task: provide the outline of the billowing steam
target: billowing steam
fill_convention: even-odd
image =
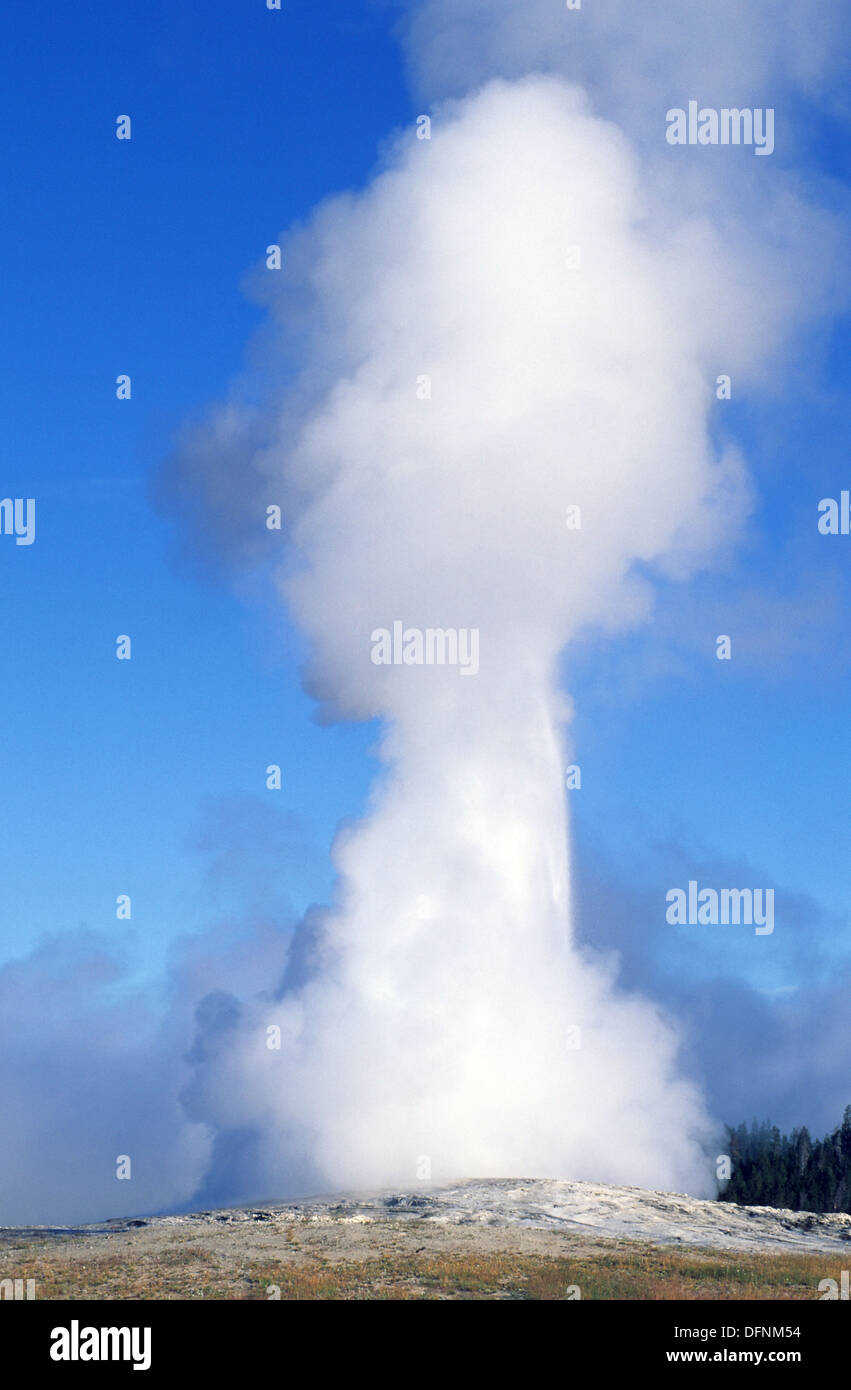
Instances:
[[[312,1187],[358,1187],[434,1176],[545,1174],[706,1189],[711,1171],[699,1143],[707,1125],[698,1095],[676,1072],[676,1039],[650,1004],[618,993],[609,966],[584,958],[572,943],[562,699],[555,681],[559,651],[587,625],[621,626],[648,612],[648,587],[635,573],[662,561],[680,571],[739,522],[746,499],[736,458],[718,458],[708,435],[717,344],[711,339],[725,280],[711,238],[664,237],[644,220],[634,161],[623,135],[590,114],[582,92],[550,77],[496,83],[437,114],[430,142],[408,135],[365,195],[330,201],[288,248],[278,321],[286,321],[288,298],[310,288],[301,382],[269,403],[261,468],[269,506],[283,502],[290,537],[279,589],[311,641],[310,685],[331,715],[385,720],[381,777],[368,818],[338,841],[339,901],[318,929],[310,978],[246,1019],[205,1077],[203,1108],[221,1123],[259,1129],[265,1187],[280,1191],[295,1169]],[[478,640],[477,663],[430,664],[417,636],[436,630]],[[280,1029],[280,1049],[266,1046],[268,1029]],[[240,431],[232,413],[217,428]],[[386,631],[389,663],[378,661]]]

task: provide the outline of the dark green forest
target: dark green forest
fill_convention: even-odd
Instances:
[[[736,1129],[727,1126],[728,1152],[732,1161],[732,1174],[718,1200],[751,1205],[763,1205],[818,1212],[851,1212],[851,1108],[850,1104],[845,1110],[842,1122],[832,1133],[820,1140],[813,1140],[805,1127],[793,1130],[789,1137],[767,1122],[753,1121],[749,1129],[744,1123]]]

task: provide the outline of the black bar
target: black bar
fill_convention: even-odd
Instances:
[[[455,1380],[465,1366],[476,1372],[493,1363],[504,1379],[516,1355],[525,1366],[525,1378],[551,1377],[553,1354],[564,1378],[589,1366],[601,1375],[670,1370],[691,1375],[693,1369],[746,1366],[758,1378],[779,1368],[807,1375],[835,1366],[847,1346],[851,1309],[821,1307],[822,1300],[761,1302],[587,1302],[563,1300],[559,1307],[510,1309],[499,1299],[500,1310],[467,1311],[459,1324],[443,1300],[439,1314],[406,1303],[388,1316],[386,1301],[369,1311],[362,1302],[332,1309],[319,1301],[151,1302],[0,1302],[0,1325],[5,1365],[18,1363],[26,1374],[61,1384],[70,1377],[130,1376],[141,1384],[188,1375],[269,1375],[284,1381],[328,1374],[337,1358],[348,1378],[366,1376],[397,1384],[430,1373]],[[55,1360],[50,1350],[101,1349],[100,1328],[138,1329],[136,1345],[127,1337],[104,1341],[106,1355],[113,1346],[128,1359]],[[134,1358],[143,1362],[149,1348],[150,1367],[134,1373]],[[147,1348],[143,1330],[151,1330]]]

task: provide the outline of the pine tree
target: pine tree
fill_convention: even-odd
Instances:
[[[842,1124],[822,1140],[813,1141],[805,1125],[787,1137],[767,1121],[752,1120],[750,1128],[741,1123],[738,1128],[726,1127],[727,1143],[732,1162],[732,1174],[719,1199],[739,1204],[766,1205],[802,1210],[851,1212],[851,1104],[845,1107]]]

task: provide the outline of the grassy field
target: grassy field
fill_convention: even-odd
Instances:
[[[162,1299],[265,1300],[275,1285],[282,1300],[491,1300],[495,1299],[562,1300],[576,1296],[570,1287],[578,1286],[582,1300],[814,1300],[820,1279],[835,1273],[836,1258],[822,1254],[723,1255],[622,1243],[606,1250],[551,1256],[501,1250],[490,1253],[377,1253],[374,1258],[326,1259],[309,1250],[297,1259],[298,1241],[290,1232],[286,1259],[242,1259],[195,1244],[148,1251],[68,1256],[44,1243],[28,1242],[26,1249],[7,1246],[0,1261],[0,1277],[33,1278],[38,1299],[134,1300],[148,1298]]]

